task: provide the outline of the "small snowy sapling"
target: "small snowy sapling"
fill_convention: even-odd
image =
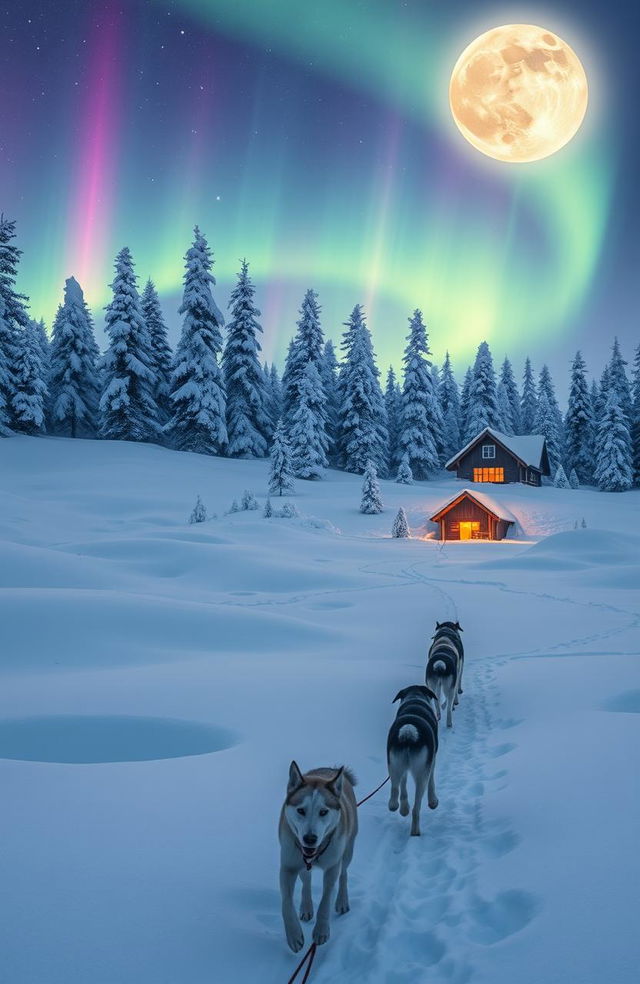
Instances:
[[[396,482],[400,484],[413,485],[413,476],[409,460],[409,456],[407,452],[405,452],[402,457],[397,473]]]
[[[560,488],[565,489],[570,487],[568,478],[561,463],[557,469],[555,475],[553,484],[556,488]]]
[[[189,523],[193,524],[205,522],[207,518],[207,510],[201,499],[200,494],[197,497],[196,503],[189,518]]]
[[[576,489],[580,487],[580,482],[577,474],[575,468],[572,468],[568,479],[570,487],[573,489]]]
[[[273,511],[270,499],[268,496],[263,511],[263,518],[271,518],[273,515]]]
[[[252,511],[258,509],[259,505],[253,492],[250,490],[245,489],[242,495],[241,502],[241,507],[242,511]]]
[[[391,536],[394,538],[408,538],[410,535],[407,519],[404,509],[400,507],[396,516],[392,527]]]
[[[383,506],[377,475],[375,464],[370,460],[366,464],[362,489],[362,497],[360,507],[361,512],[367,514],[380,514],[383,510]]]

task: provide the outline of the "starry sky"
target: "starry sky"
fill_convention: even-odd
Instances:
[[[637,164],[640,141],[637,40],[640,16],[626,0],[496,3],[477,0],[215,0],[0,0],[0,210],[18,222],[19,244],[24,250],[19,286],[30,296],[32,315],[52,321],[66,276],[76,275],[101,326],[115,254],[123,244],[131,247],[141,280],[153,276],[175,339],[185,249],[197,221],[215,252],[216,298],[224,310],[240,259],[247,256],[257,287],[267,359],[282,362],[305,288],[319,290],[325,331],[336,340],[354,303],[364,303],[381,366],[400,363],[409,314],[418,305],[424,313],[436,362],[449,348],[460,372],[485,338],[499,361],[508,352],[520,373],[523,356],[550,363],[562,393],[569,360],[578,346],[598,375],[616,332],[628,359],[638,341],[639,203]],[[565,38],[582,60],[589,80],[590,102],[584,125],[570,144],[548,160],[516,166],[489,160],[465,143],[450,117],[447,89],[451,70],[462,49],[481,32],[506,22],[540,24]]]

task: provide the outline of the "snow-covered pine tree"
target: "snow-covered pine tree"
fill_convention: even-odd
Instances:
[[[327,440],[325,426],[326,415],[325,410],[325,398],[320,377],[316,363],[309,360],[297,385],[298,391],[297,405],[292,415],[289,436],[293,472],[296,477],[304,479],[321,479],[327,464]]]
[[[270,456],[270,468],[268,490],[270,494],[281,496],[286,493],[293,491],[294,486],[291,456],[291,451],[282,421],[279,419],[273,441]]]
[[[633,374],[632,393],[631,428],[631,434],[633,455],[634,485],[640,486],[640,344],[635,353]]]
[[[519,434],[521,431],[521,401],[510,360],[505,356],[500,372],[499,390],[501,389],[505,394],[509,409],[508,416],[505,409],[503,416],[504,423],[510,425],[511,429],[505,433]]]
[[[544,364],[539,375],[538,392],[539,398],[544,393],[547,397],[548,404],[554,420],[557,434],[558,454],[561,460],[564,456],[564,425],[562,416],[556,396],[555,389],[548,366]]]
[[[340,466],[350,472],[362,473],[370,459],[381,472],[385,470],[388,444],[385,407],[370,334],[366,325],[361,306],[356,304],[346,325],[347,330],[343,337],[344,360],[339,375],[339,426],[337,439],[338,459]]]
[[[272,362],[269,373],[269,410],[273,421],[272,434],[273,436],[278,421],[282,415],[282,390],[280,378],[275,363]]]
[[[328,442],[328,458],[330,462],[334,462],[336,451],[335,445],[338,426],[338,407],[339,403],[338,388],[338,364],[332,340],[327,340],[323,350],[323,354],[319,369],[325,396],[325,405],[327,417],[326,430]]]
[[[630,386],[626,371],[627,362],[622,357],[617,336],[614,341],[611,358],[608,365],[608,374],[607,378],[609,390],[614,389],[617,395],[620,408],[625,415],[629,424],[631,423],[632,407],[632,402]]]
[[[367,514],[377,514],[383,512],[383,506],[375,463],[371,459],[365,465],[360,508],[360,512]]]
[[[570,484],[562,464],[559,464],[555,472],[553,484],[556,488],[566,489],[570,487]]]
[[[538,397],[530,359],[527,357],[525,363],[522,394],[520,409],[520,413],[521,433],[526,435],[534,433],[535,421],[538,408]]]
[[[37,323],[30,320],[25,327],[19,329],[17,340],[18,350],[14,376],[15,387],[12,399],[13,423],[15,430],[27,434],[36,434],[44,429],[45,405],[47,393],[42,356],[42,350]]]
[[[606,407],[609,390],[609,376],[610,368],[608,363],[603,369],[600,380],[599,385],[597,385],[597,400],[595,406],[594,416],[596,424],[601,418],[604,413]]]
[[[94,336],[92,319],[81,288],[74,276],[65,280],[64,303],[60,307],[54,321],[50,355],[48,425],[51,432],[73,438],[95,436],[98,427],[99,382],[97,368],[98,348]]]
[[[406,515],[404,508],[400,507],[394,521],[391,532],[392,538],[407,538],[410,536],[410,532]]]
[[[224,453],[227,446],[226,403],[222,373],[218,360],[222,347],[222,329],[225,319],[213,299],[212,288],[216,282],[211,272],[213,263],[211,249],[197,225],[194,230],[194,240],[185,257],[184,291],[179,313],[184,315],[181,336],[175,351],[170,382],[170,400],[172,415],[163,428],[174,447],[180,450],[216,455]]]
[[[271,503],[270,497],[267,497],[264,508],[263,513],[263,518],[271,518],[273,515],[273,509]]]
[[[46,380],[48,378],[50,365],[50,343],[45,324],[44,319],[35,322],[36,329],[41,352],[43,368]]]
[[[462,444],[463,438],[467,431],[467,423],[469,411],[469,400],[471,385],[473,377],[473,372],[470,366],[466,370],[460,395],[459,431],[460,435],[460,444]],[[460,446],[456,450],[460,450]]]
[[[631,439],[627,418],[620,405],[618,392],[615,386],[610,386],[604,413],[598,422],[595,446],[596,465],[595,470],[595,478],[598,488],[604,491],[624,491],[631,488],[633,480],[633,464]]]
[[[269,420],[263,404],[263,384],[259,358],[261,348],[257,335],[263,331],[258,321],[261,312],[254,305],[255,288],[249,276],[247,260],[243,260],[236,284],[230,298],[231,317],[227,327],[227,338],[222,360],[227,399],[228,454],[233,457],[264,457],[267,453],[267,435],[269,431]]]
[[[579,478],[576,472],[575,468],[572,468],[568,479],[570,487],[573,489],[576,489],[580,487],[580,483]]]
[[[496,394],[498,413],[502,424],[501,429],[503,434],[513,435],[515,432],[511,415],[511,407],[505,385],[501,380],[497,385]]]
[[[404,355],[404,382],[402,394],[402,408],[400,446],[403,455],[407,453],[413,477],[423,480],[434,474],[440,467],[440,450],[443,444],[443,422],[433,383],[427,334],[420,310],[416,309],[409,321],[410,328]]]
[[[282,380],[283,400],[283,418],[285,426],[289,427],[298,404],[299,393],[303,375],[309,362],[314,363],[320,373],[324,352],[324,338],[320,320],[320,309],[317,293],[312,289],[307,289],[300,308],[296,334],[289,349]],[[325,430],[327,423],[327,412],[324,408],[325,417],[324,422]]]
[[[113,299],[107,307],[105,330],[110,342],[103,361],[103,390],[100,402],[101,419],[100,430],[103,437],[110,440],[155,441],[160,435],[154,391],[153,360],[149,336],[141,310],[133,261],[129,250],[126,246],[118,253],[115,263],[116,274],[112,283]]]
[[[549,403],[547,394],[544,390],[540,394],[534,425],[534,433],[545,436],[551,476],[555,474],[561,461],[561,452],[558,434],[556,417]]]
[[[400,484],[404,484],[409,485],[413,484],[413,476],[410,464],[409,456],[407,452],[405,452],[402,457],[397,471],[396,482]]]
[[[571,382],[567,412],[565,418],[565,453],[568,471],[575,470],[580,482],[590,484],[593,480],[593,466],[594,424],[593,407],[586,377],[586,365],[579,350],[573,361],[571,371]]]
[[[207,511],[206,507],[202,501],[200,495],[197,495],[196,503],[189,518],[189,524],[196,524],[205,522],[207,518]]]
[[[154,388],[154,394],[157,405],[160,422],[164,425],[173,414],[173,405],[171,399],[171,386],[172,352],[168,340],[168,332],[161,308],[158,293],[153,282],[149,277],[141,296],[141,306],[151,344],[151,351],[153,356]]]
[[[449,460],[461,447],[460,422],[460,400],[457,383],[453,374],[449,353],[447,351],[441,373],[440,404],[443,421],[443,451],[444,461]]]
[[[384,398],[387,418],[388,443],[387,468],[390,475],[395,469],[401,456],[399,447],[401,428],[402,406],[402,397],[393,368],[389,367]]]
[[[22,329],[26,328],[30,320],[27,311],[28,298],[16,291],[15,285],[19,263],[22,252],[13,241],[16,237],[15,228],[16,223],[7,219],[0,212],[0,297],[3,302],[3,314],[0,320],[0,403],[6,409],[0,412],[0,432],[7,435],[13,421],[13,398],[15,391],[14,377],[21,347],[20,341]],[[2,412],[6,416],[3,423]]]
[[[496,380],[491,353],[487,341],[482,341],[479,346],[474,364],[469,392],[469,397],[465,437],[466,443],[488,426],[501,432],[503,424],[501,419],[497,402]]]

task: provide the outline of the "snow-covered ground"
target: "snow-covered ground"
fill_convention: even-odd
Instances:
[[[359,984],[486,984],[626,984],[637,979],[640,798],[638,774],[640,691],[640,495],[516,487],[492,489],[518,518],[522,533],[511,542],[446,544],[425,538],[427,516],[458,487],[454,479],[408,487],[381,482],[386,509],[379,517],[358,514],[360,478],[331,471],[324,482],[296,484],[300,520],[264,519],[260,512],[223,515],[233,499],[251,487],[263,502],[267,463],[215,459],[120,443],[14,438],[0,443],[0,785],[1,980],[11,984],[284,984],[297,960],[286,947],[279,913],[277,819],[291,757],[304,768],[346,762],[356,770],[361,797],[385,777],[385,739],[397,689],[423,679],[427,640],[437,619],[460,618],[467,652],[465,691],[451,732],[443,731],[436,776],[440,807],[424,816],[422,839],[409,839],[408,821],[386,811],[386,789],[362,807],[351,881],[352,912],[332,922],[332,939],[319,951],[311,982]],[[398,505],[404,505],[416,538],[392,541],[388,535]],[[218,518],[192,527],[186,522],[198,493]]]

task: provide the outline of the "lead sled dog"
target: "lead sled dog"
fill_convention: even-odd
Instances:
[[[336,912],[341,915],[349,911],[347,870],[352,858],[358,827],[356,802],[353,790],[356,780],[351,771],[343,766],[338,769],[319,768],[303,774],[294,760],[290,767],[286,797],[280,814],[279,835],[281,850],[280,884],[283,919],[288,946],[297,953],[305,943],[301,922],[313,919],[313,904],[311,892],[311,871],[315,865],[323,871],[323,891],[313,932],[313,942],[319,945],[328,941],[330,933],[330,910],[333,892],[338,881],[338,891],[335,906]],[[303,884],[299,919],[294,905],[293,894],[298,876]]]
[[[444,697],[447,710],[446,727],[452,727],[452,710],[458,703],[458,696],[462,691],[462,675],[464,663],[464,648],[459,634],[462,630],[457,622],[437,623],[432,643],[429,650],[425,676],[426,685],[436,694],[435,706],[438,721],[441,717],[441,702]]]

